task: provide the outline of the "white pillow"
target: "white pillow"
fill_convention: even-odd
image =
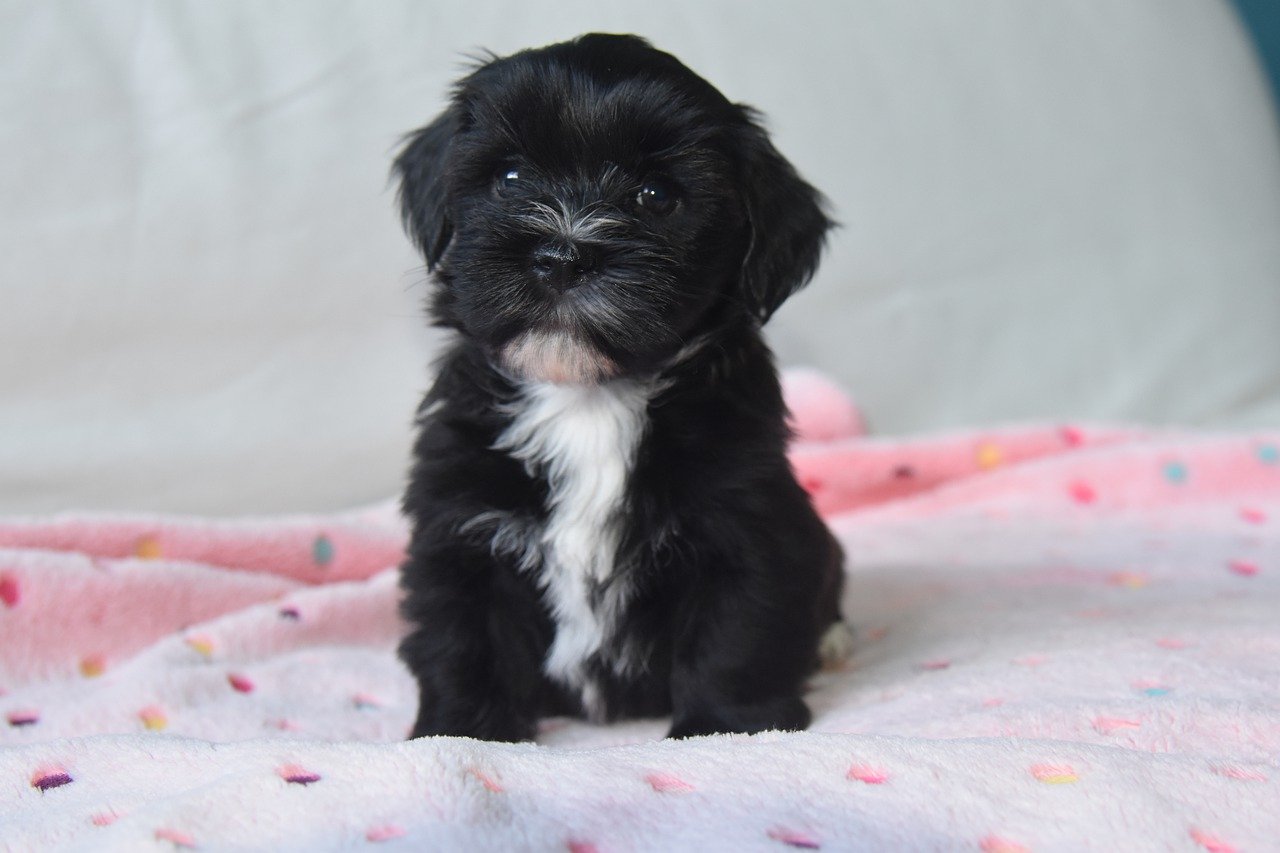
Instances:
[[[423,272],[400,231],[386,172],[399,135],[434,115],[463,53],[482,45],[504,52],[594,29],[645,33],[724,89],[768,113],[780,148],[829,196],[843,225],[814,286],[779,313],[773,333],[784,362],[806,361],[845,381],[863,405],[873,429],[899,431],[1015,419],[1080,417],[1201,424],[1276,421],[1280,406],[1280,150],[1260,75],[1226,4],[1187,0],[836,2],[812,4],[521,2],[51,4],[34,0],[0,9],[0,190],[0,256],[5,259],[0,327],[0,512],[33,512],[85,507],[234,513],[324,509],[378,499],[399,491],[407,461],[411,419],[438,336],[420,322]]]

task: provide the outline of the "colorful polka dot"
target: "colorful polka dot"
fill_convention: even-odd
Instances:
[[[575,840],[571,840],[566,843],[566,847],[569,853],[599,853],[597,846],[593,843],[585,841]]]
[[[1177,638],[1165,637],[1156,640],[1156,645],[1161,648],[1168,650],[1181,650],[1186,648],[1190,645],[1187,641]]]
[[[31,780],[31,786],[45,792],[69,784],[75,780],[63,768],[44,768],[36,771]]]
[[[916,473],[914,468],[912,466],[903,464],[896,466],[893,470],[893,477],[896,479],[910,479],[914,477]]]
[[[693,786],[676,776],[666,773],[651,773],[643,777],[654,791],[661,793],[687,793],[694,790]]]
[[[154,833],[155,839],[159,841],[167,841],[180,848],[193,849],[197,847],[194,837],[187,833],[180,830],[169,828],[157,828]]]
[[[999,446],[989,443],[984,443],[979,446],[976,453],[976,460],[979,467],[985,470],[997,467],[1003,460],[1003,454]]]
[[[153,536],[144,536],[138,540],[135,544],[133,553],[136,558],[147,560],[153,560],[161,558],[163,554],[161,543],[157,537]]]
[[[1074,502],[1083,505],[1087,505],[1095,503],[1098,497],[1097,493],[1093,486],[1088,483],[1081,481],[1077,481],[1070,484],[1068,488],[1069,495]]]
[[[15,710],[6,715],[7,721],[11,727],[19,728],[34,725],[39,722],[40,717],[38,712],[31,710]]]
[[[297,765],[289,764],[279,768],[277,772],[280,777],[288,783],[306,786],[320,781],[322,776]]]
[[[280,608],[278,614],[280,618],[292,621],[299,621],[301,618],[301,613],[297,607],[289,605]]]
[[[1255,769],[1242,768],[1237,766],[1221,765],[1210,768],[1212,772],[1223,777],[1243,781],[1249,781],[1266,782],[1269,778],[1266,773]]]
[[[1164,464],[1162,468],[1162,472],[1165,479],[1173,484],[1182,484],[1187,481],[1189,474],[1187,466],[1183,463],[1179,461],[1169,461]]]
[[[105,658],[101,655],[91,655],[82,659],[79,664],[79,670],[82,676],[86,678],[95,678],[101,676],[104,672],[106,668]]]
[[[246,676],[236,673],[227,674],[227,680],[230,685],[235,691],[246,694],[254,691],[255,685],[253,681]]]
[[[1078,775],[1074,769],[1068,765],[1037,764],[1030,768],[1033,777],[1044,784],[1070,784],[1078,781]]]
[[[214,643],[212,639],[204,635],[194,635],[185,638],[185,643],[191,648],[206,658],[210,658],[214,650]]]
[[[335,556],[335,548],[333,542],[327,536],[322,534],[315,538],[312,545],[312,559],[318,566],[325,567],[332,563]]]
[[[1228,567],[1231,572],[1242,577],[1252,577],[1260,573],[1260,568],[1258,564],[1252,561],[1243,559],[1233,559],[1228,562]]]
[[[922,670],[929,671],[939,671],[947,669],[951,666],[951,661],[946,659],[931,659],[923,662],[919,665]]]
[[[168,722],[167,716],[161,707],[155,705],[151,705],[144,708],[138,712],[138,716],[147,730],[154,731],[161,731],[167,728]]]
[[[1116,572],[1108,576],[1108,585],[1122,587],[1128,589],[1140,589],[1146,587],[1149,583],[1150,579],[1148,575],[1138,572]]]
[[[381,708],[384,704],[378,698],[366,693],[360,693],[352,697],[352,705],[358,710],[368,710]]]
[[[993,835],[989,835],[982,839],[979,846],[982,853],[1027,853],[1028,849],[1023,845],[1005,838]]]
[[[1101,716],[1094,719],[1092,724],[1094,729],[1101,734],[1109,735],[1121,730],[1141,728],[1141,721],[1131,719]]]
[[[375,843],[397,839],[406,836],[406,830],[396,824],[388,824],[370,828],[366,833],[365,837],[367,841]]]
[[[1148,679],[1145,679],[1134,682],[1133,687],[1135,690],[1149,697],[1159,697],[1167,695],[1172,692],[1173,688],[1161,682]]]
[[[16,607],[21,601],[21,586],[17,577],[9,573],[0,573],[0,600],[5,607],[12,608]]]
[[[1236,848],[1225,841],[1219,838],[1197,828],[1193,828],[1189,830],[1189,834],[1194,841],[1211,853],[1235,853]]]
[[[1264,524],[1267,520],[1267,514],[1264,510],[1253,507],[1243,507],[1239,509],[1239,517],[1244,521],[1251,524]]]
[[[791,847],[801,849],[820,849],[821,845],[819,841],[811,835],[794,830],[782,828],[769,829],[767,834],[769,838]]]
[[[108,826],[116,822],[120,816],[113,812],[100,812],[93,814],[90,818],[90,822],[95,826],[101,827]]]
[[[859,781],[871,785],[878,785],[886,783],[889,778],[889,774],[885,769],[863,764],[855,764],[849,768],[846,774],[846,779]]]
[[[1080,428],[1072,426],[1061,427],[1059,431],[1060,437],[1064,444],[1070,447],[1078,447],[1084,444],[1085,440],[1084,432]]]
[[[477,768],[471,768],[470,773],[489,791],[495,793],[500,793],[504,792],[504,788],[496,779]]]
[[[1280,447],[1270,444],[1265,444],[1258,447],[1256,453],[1259,460],[1265,464],[1272,465],[1280,463]]]

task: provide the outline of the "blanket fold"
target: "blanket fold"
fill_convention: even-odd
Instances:
[[[859,635],[855,653],[843,669],[815,675],[807,698],[816,714],[811,732],[661,741],[665,720],[642,720],[601,727],[563,718],[544,722],[536,744],[502,745],[447,738],[404,742],[418,693],[393,653],[400,634],[395,571],[407,531],[392,502],[347,513],[240,520],[70,513],[54,517],[0,519],[0,849],[305,849],[373,845],[388,848],[593,851],[669,849],[1280,850],[1280,491],[1280,432],[1217,434],[1090,425],[1032,425],[901,439],[865,437],[854,406],[810,377],[789,394],[797,432],[792,464],[850,555],[846,610]]]

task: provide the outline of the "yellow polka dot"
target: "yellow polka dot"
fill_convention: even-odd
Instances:
[[[998,466],[1003,460],[1002,452],[998,446],[990,443],[985,443],[979,446],[976,456],[979,467],[983,469],[989,469]]]
[[[150,706],[141,710],[138,715],[146,729],[154,731],[164,730],[167,726],[167,717],[161,708],[154,706]]]
[[[212,640],[204,636],[192,636],[186,638],[185,642],[191,648],[207,658],[212,656],[214,645]]]
[[[87,678],[92,678],[100,676],[105,670],[105,661],[100,655],[93,655],[80,660],[79,669],[82,675]]]
[[[140,559],[159,559],[162,555],[162,550],[160,541],[155,536],[147,536],[138,540],[135,546],[134,555]]]

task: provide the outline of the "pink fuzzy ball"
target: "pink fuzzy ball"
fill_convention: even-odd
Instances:
[[[862,436],[865,430],[861,413],[854,401],[833,380],[816,370],[809,368],[791,368],[782,372],[782,384],[786,404],[791,414],[789,423],[796,435],[796,440],[806,442],[825,442]]]

